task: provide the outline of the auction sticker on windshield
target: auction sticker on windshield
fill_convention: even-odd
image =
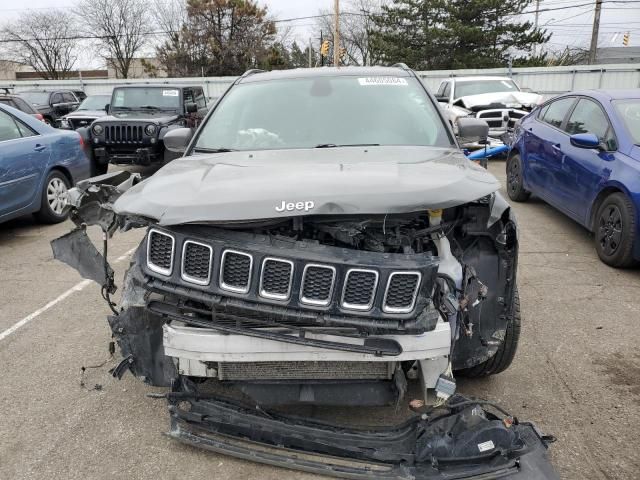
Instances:
[[[366,77],[364,78],[358,78],[359,84],[364,86],[373,85],[380,85],[403,86],[407,86],[408,84],[405,78],[391,77]]]
[[[172,97],[179,96],[179,91],[177,90],[163,90],[162,95],[165,96],[170,96]]]

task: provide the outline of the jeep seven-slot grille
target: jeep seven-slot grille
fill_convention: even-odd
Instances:
[[[105,140],[113,142],[141,142],[143,139],[143,126],[119,125],[107,126],[105,129]]]
[[[261,276],[261,282],[260,295],[267,298],[282,299],[288,299],[290,294],[293,270],[293,263],[286,260],[271,258],[265,258]]]
[[[332,267],[317,265],[308,265],[305,269],[303,277],[303,281],[301,298],[301,302],[313,305],[327,305],[330,303],[335,277],[335,269]]]
[[[204,284],[208,284],[210,279],[212,254],[212,247],[191,241],[185,241],[183,249],[182,278],[193,283]]]
[[[418,290],[420,278],[420,274],[416,272],[403,273],[395,272],[390,276],[383,306],[383,309],[388,312],[406,312],[412,310]]]
[[[226,289],[239,292],[247,292],[249,289],[249,285],[251,273],[252,257],[248,254],[242,252],[238,252],[230,250],[226,250],[223,254],[222,260],[221,281],[221,286]]]
[[[370,312],[377,317],[383,314],[409,314],[415,310],[422,287],[423,269],[409,269],[410,264],[357,267],[339,257],[321,261],[308,262],[298,254],[291,258],[279,257],[284,251],[280,251],[277,257],[267,256],[262,252],[252,252],[234,249],[215,243],[190,238],[178,233],[166,233],[152,227],[148,232],[147,247],[147,270],[192,287],[198,286],[217,294],[230,293],[256,303],[264,302],[268,303],[285,302],[286,308],[301,309],[315,308],[337,313],[336,309],[363,313]],[[277,308],[273,305],[265,308]]]
[[[342,307],[363,310],[367,310],[371,308],[376,290],[378,275],[376,271],[370,270],[352,269],[347,273],[342,301]]]
[[[173,256],[174,240],[172,236],[159,232],[155,230],[151,230],[148,239],[148,262],[149,266],[152,270],[169,276],[172,270]]]

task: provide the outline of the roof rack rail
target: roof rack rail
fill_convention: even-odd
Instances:
[[[390,66],[393,68],[400,68],[406,70],[411,70],[405,63],[399,62],[392,65]]]
[[[266,71],[262,69],[249,69],[242,74],[240,78],[244,78],[257,73],[265,73]]]

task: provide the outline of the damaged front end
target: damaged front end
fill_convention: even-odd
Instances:
[[[79,228],[52,243],[54,256],[100,284],[112,313],[108,322],[124,358],[112,373],[120,378],[127,370],[150,385],[172,387],[168,395],[172,426],[170,435],[182,441],[242,458],[348,478],[502,478],[553,478],[544,453],[548,442],[533,426],[485,411],[483,402],[467,400],[455,394],[454,371],[474,376],[498,373],[507,367],[515,351],[501,351],[513,331],[516,304],[517,230],[511,211],[486,173],[466,162],[431,172],[447,178],[468,168],[478,181],[464,191],[474,199],[451,198],[446,189],[423,200],[407,192],[413,203],[396,196],[390,212],[368,212],[353,200],[311,205],[315,212],[266,217],[264,204],[279,205],[270,198],[251,204],[237,199],[236,219],[215,217],[230,214],[228,205],[197,200],[206,196],[185,179],[185,163],[174,162],[140,186],[139,177],[121,171],[79,183],[71,195],[72,219]],[[266,412],[263,407],[292,404],[358,406],[399,405],[415,380],[421,388],[423,404],[435,404],[399,427],[349,429]],[[146,227],[147,234],[135,253],[124,280],[120,305],[115,306],[113,272],[106,259],[108,240],[115,231]],[[193,191],[173,192],[180,200],[167,208],[158,191],[170,184],[172,169]],[[103,254],[90,242],[85,229],[96,224],[103,230]],[[252,409],[219,395],[229,388],[252,402]],[[204,180],[212,168],[199,172],[197,160],[190,160],[189,175]],[[217,173],[216,179],[237,178],[229,163]],[[310,207],[308,203],[282,203],[282,210]],[[252,170],[237,165],[246,180]],[[314,183],[323,189],[320,167]],[[326,182],[340,181],[329,175]]]

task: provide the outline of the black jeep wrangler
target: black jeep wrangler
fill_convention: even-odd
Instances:
[[[166,85],[129,85],[115,88],[112,93],[111,102],[105,107],[109,115],[99,118],[91,126],[80,133],[91,147],[91,155],[94,175],[106,173],[109,163],[147,165],[157,162],[166,162],[180,156],[167,151],[164,147],[163,137],[170,130],[181,127],[196,128],[207,112],[207,103],[203,88],[198,86]]]

